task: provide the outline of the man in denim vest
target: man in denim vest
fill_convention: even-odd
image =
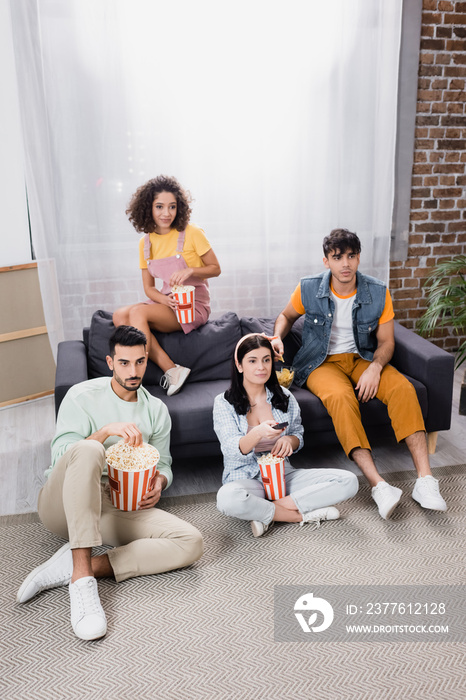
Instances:
[[[369,443],[361,421],[359,401],[364,403],[375,397],[386,403],[397,441],[405,440],[418,475],[412,496],[424,508],[445,511],[447,506],[439,491],[438,482],[431,474],[422,414],[414,387],[405,377],[388,364],[394,352],[394,314],[390,294],[383,282],[359,272],[361,244],[357,235],[345,229],[335,229],[323,240],[324,264],[328,272],[302,278],[286,307],[276,320],[272,344],[277,355],[283,355],[283,339],[300,316],[305,314],[301,348],[294,359],[295,380],[298,385],[306,385],[309,390],[321,399],[332,419],[336,433],[348,457],[356,463],[368,480],[381,517],[388,520],[400,500],[403,491],[388,484],[379,474],[373,460]]]

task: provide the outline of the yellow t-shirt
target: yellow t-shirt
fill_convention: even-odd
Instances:
[[[212,248],[202,229],[190,224],[186,228],[186,232],[182,255],[188,267],[201,267],[205,265],[200,257],[204,255]],[[159,259],[171,257],[175,255],[177,251],[177,244],[179,233],[176,229],[172,229],[169,233],[165,235],[150,233],[151,251],[151,259]],[[147,269],[147,264],[144,258],[144,235],[139,242],[139,257],[141,269]]]
[[[386,323],[394,318],[393,304],[389,290],[387,288],[384,308],[379,320],[379,325]],[[295,311],[301,315],[305,313],[305,309],[302,303],[300,283],[291,295],[291,302]],[[335,295],[343,299],[356,295],[356,289],[352,294],[347,297],[342,297],[339,295]],[[332,288],[333,293],[335,293]]]

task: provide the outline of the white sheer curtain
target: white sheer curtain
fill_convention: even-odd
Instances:
[[[60,328],[60,306],[53,292],[58,289],[65,337],[78,338],[96,308],[112,309],[142,297],[137,250],[138,237],[124,215],[129,197],[140,184],[160,173],[174,175],[195,197],[192,221],[203,227],[222,266],[222,275],[211,283],[214,317],[230,309],[241,315],[277,315],[302,275],[322,270],[322,237],[338,225],[357,231],[363,243],[362,269],[387,281],[393,187],[397,84],[402,0],[329,0],[325,3],[293,0],[286,4],[272,0],[239,0],[229,5],[212,0],[178,0],[168,3],[146,0],[21,0],[11,0],[11,6],[26,155],[26,174],[33,241],[37,259],[55,259],[58,283],[46,286],[50,272],[43,272],[43,291],[48,325]]]

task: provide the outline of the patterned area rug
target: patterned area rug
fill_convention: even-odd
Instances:
[[[206,551],[202,559],[188,569],[135,579],[119,584],[106,579],[98,584],[108,622],[107,637],[95,642],[83,642],[74,637],[69,621],[67,588],[47,591],[23,606],[15,605],[15,594],[26,573],[54,553],[61,543],[37,521],[37,515],[0,518],[2,576],[0,581],[1,649],[0,696],[6,700],[119,699],[211,700],[354,699],[361,700],[429,698],[454,700],[464,698],[464,664],[465,644],[412,642],[274,643],[273,614],[274,585],[399,584],[464,584],[465,481],[466,464],[435,470],[449,507],[447,514],[424,511],[410,498],[414,477],[403,472],[389,479],[404,489],[403,499],[391,521],[381,521],[364,484],[355,498],[339,507],[343,518],[320,526],[276,525],[263,538],[253,539],[248,523],[225,518],[217,512],[212,495],[188,502],[177,499],[163,506],[197,526],[205,536]]]

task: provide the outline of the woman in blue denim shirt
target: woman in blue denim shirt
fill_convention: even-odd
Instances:
[[[232,379],[230,388],[223,394],[217,396],[214,405],[214,426],[224,457],[223,485],[217,494],[217,507],[223,514],[251,521],[252,534],[257,538],[266,532],[272,522],[316,522],[339,519],[339,512],[333,505],[355,495],[358,489],[358,478],[350,471],[327,469],[294,469],[287,458],[303,446],[303,430],[298,403],[291,393],[279,385],[273,366],[273,351],[269,339],[260,334],[249,334],[241,339],[236,347],[232,365]],[[272,501],[266,499],[257,458],[267,452],[285,459],[286,496]],[[272,426],[286,422],[286,427],[278,430]]]

